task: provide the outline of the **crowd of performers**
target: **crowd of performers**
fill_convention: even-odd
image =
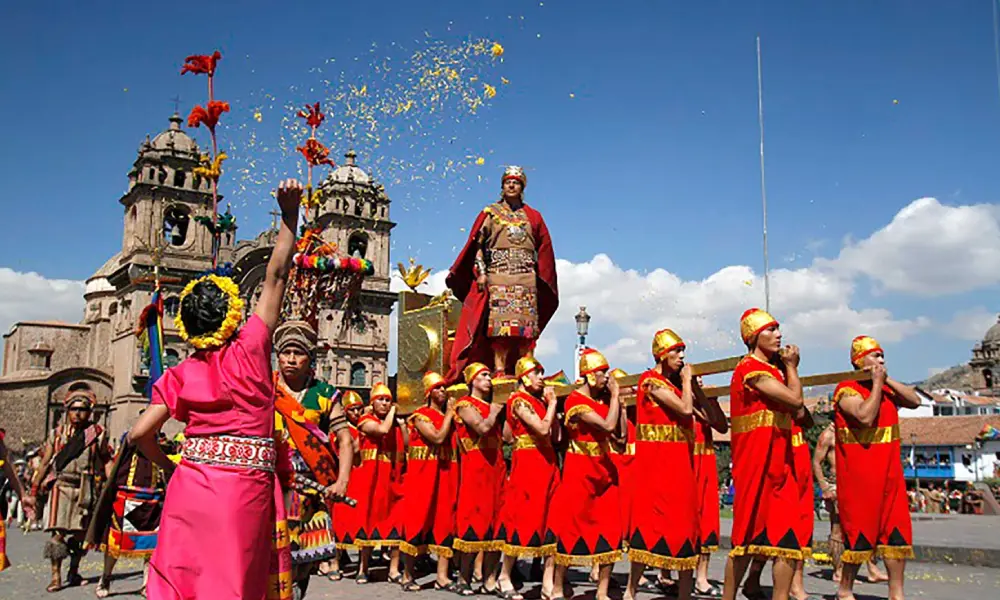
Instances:
[[[69,583],[79,583],[79,560],[86,545],[102,547],[107,558],[97,595],[107,595],[109,575],[118,556],[149,557],[147,595],[153,599],[300,598],[315,571],[339,580],[346,551],[358,551],[357,584],[368,584],[374,549],[389,557],[389,580],[415,593],[416,558],[429,553],[438,559],[434,587],[465,596],[486,593],[519,600],[514,567],[519,559],[542,559],[542,599],[567,597],[567,568],[590,567],[599,600],[607,599],[612,567],[627,557],[631,564],[623,598],[630,600],[642,591],[663,592],[664,581],[680,599],[694,595],[734,599],[741,585],[747,598],[762,597],[758,576],[772,559],[773,599],[807,598],[801,572],[812,545],[814,464],[803,434],[813,423],[803,401],[797,347],[782,345],[778,321],[760,309],[749,309],[741,319],[741,336],[749,352],[731,375],[731,420],[704,391],[685,359],[685,342],[669,328],[656,333],[651,344],[654,366],[639,376],[633,408],[625,409],[617,376],[600,352],[588,348],[580,358],[581,385],[561,402],[545,379],[542,365],[530,355],[518,359],[513,373],[516,389],[506,397],[494,396],[491,368],[476,362],[465,365],[456,381],[432,372],[424,377],[425,405],[400,420],[389,387],[375,384],[367,407],[355,392],[340,393],[316,378],[310,366],[318,335],[310,323],[279,318],[295,242],[301,186],[290,179],[278,188],[282,222],[253,314],[240,328],[243,305],[232,281],[213,274],[193,280],[182,293],[178,320],[183,336],[200,350],[157,380],[150,403],[112,463],[102,429],[88,420],[95,399],[89,389],[72,390],[66,397],[68,417],[50,442],[25,504],[33,505],[45,489],[54,587],[58,587],[61,560],[70,558]],[[883,351],[874,339],[862,336],[851,344],[852,365],[870,372],[870,381],[840,383],[835,393],[835,486],[824,480],[820,487],[840,510],[841,598],[849,598],[858,567],[878,555],[886,562],[892,598],[901,600],[904,562],[913,552],[900,455],[897,407],[917,406],[914,390],[886,376]],[[731,431],[735,495],[732,541],[722,590],[707,580],[709,556],[719,545],[719,498],[713,432]],[[170,416],[186,424],[182,460],[171,460],[163,449],[160,429]],[[6,565],[0,528],[0,567]]]

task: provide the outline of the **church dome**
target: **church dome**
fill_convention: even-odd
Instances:
[[[120,252],[114,255],[86,280],[84,296],[88,296],[94,293],[106,292],[116,290],[107,279],[119,266],[121,255]]]
[[[1000,316],[998,316],[998,320],[986,333],[983,340],[983,345],[1000,345]]]
[[[193,154],[197,155],[199,151],[197,144],[181,127],[182,119],[178,113],[174,113],[169,119],[170,123],[168,129],[160,133],[151,140],[150,145],[152,150],[164,152],[172,152]]]
[[[326,178],[326,183],[349,183],[367,185],[370,183],[370,178],[361,168],[356,165],[356,152],[352,149],[345,154],[345,162],[332,171],[330,175]]]

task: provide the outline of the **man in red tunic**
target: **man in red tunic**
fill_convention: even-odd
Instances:
[[[782,347],[778,322],[766,312],[755,308],[745,312],[741,319],[741,337],[750,352],[734,370],[730,387],[732,422],[732,454],[734,483],[736,492],[732,532],[733,547],[726,568],[723,599],[733,600],[751,559],[755,557],[776,558],[773,570],[773,599],[787,600],[796,564],[803,558],[808,539],[803,539],[800,492],[792,447],[792,422],[804,417],[802,388],[798,375],[799,352],[796,346]]]
[[[466,244],[449,271],[446,283],[463,305],[451,358],[448,381],[458,381],[466,365],[475,361],[492,364],[497,375],[506,374],[513,363],[529,351],[558,307],[557,278],[553,248],[547,227],[540,213],[524,203],[523,192],[526,185],[526,175],[520,167],[507,167],[502,179],[501,200],[483,209],[474,222]]]
[[[917,408],[921,403],[914,389],[886,376],[884,353],[877,341],[867,336],[859,336],[852,341],[851,361],[854,368],[870,371],[872,379],[868,382],[842,382],[834,392],[836,435],[836,457],[837,500],[844,539],[843,565],[838,596],[841,600],[854,600],[853,585],[859,566],[874,556],[881,556],[884,560],[889,578],[889,597],[893,600],[903,600],[905,560],[913,557],[912,530],[901,460],[898,407]]]

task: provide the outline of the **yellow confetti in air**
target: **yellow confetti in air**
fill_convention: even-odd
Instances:
[[[367,85],[363,85],[361,89],[358,91],[358,95],[359,95],[363,96],[367,94]]]
[[[569,97],[572,99],[573,98],[575,98],[575,93],[569,93]]]
[[[484,84],[484,91],[486,98],[490,99],[496,96],[496,88],[489,84]]]
[[[744,280],[743,283],[747,286],[752,286],[752,280]]]
[[[262,113],[259,111],[255,111],[253,115],[253,118],[258,122],[262,122]]]
[[[122,89],[124,90],[123,91],[127,93],[130,90],[127,87]]]
[[[893,99],[893,101],[892,101],[894,105],[898,105],[899,103],[898,99]]]
[[[494,57],[501,57],[504,53],[504,49],[502,45],[496,42],[492,45],[491,52]]]
[[[501,83],[504,85],[506,85],[510,83],[509,80],[503,77],[501,77]]]
[[[485,164],[485,160],[484,157],[478,157],[475,162],[476,165],[481,166]]]

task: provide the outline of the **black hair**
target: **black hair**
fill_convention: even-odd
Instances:
[[[180,317],[189,336],[194,337],[215,332],[221,326],[227,315],[229,307],[229,297],[213,281],[199,281],[182,301],[180,308]]]

